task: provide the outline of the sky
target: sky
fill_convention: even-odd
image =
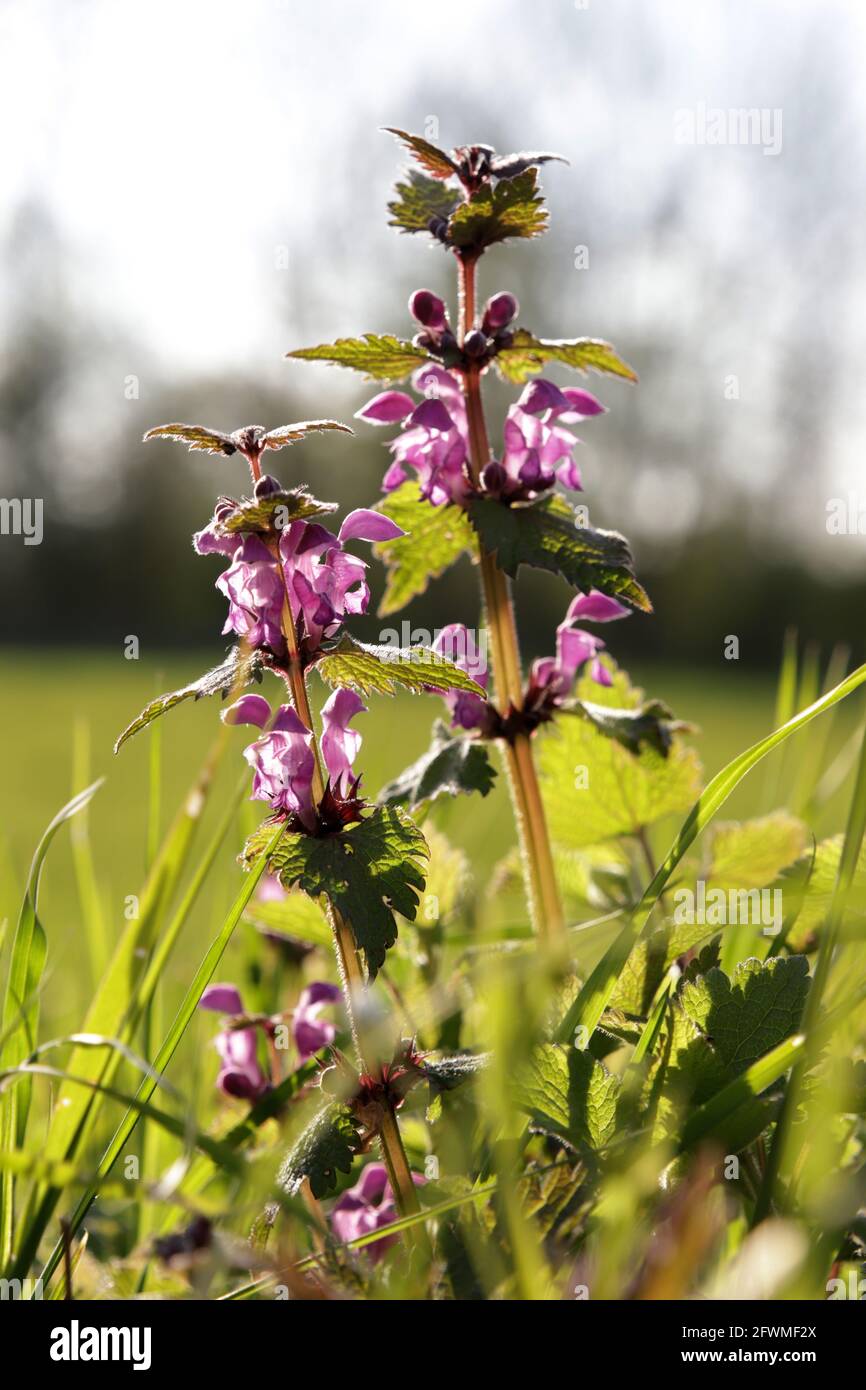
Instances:
[[[90,336],[114,345],[96,383],[82,376],[63,403],[73,436],[84,409],[116,410],[129,374],[175,379],[239,371],[277,387],[286,381],[286,348],[366,328],[405,331],[405,294],[418,283],[448,284],[446,258],[388,230],[382,211],[400,158],[384,124],[431,132],[446,146],[477,138],[499,146],[560,150],[572,161],[544,174],[553,225],[543,251],[521,249],[508,260],[524,298],[553,337],[581,333],[609,337],[642,371],[639,398],[613,391],[612,408],[623,412],[610,462],[612,493],[648,530],[689,529],[715,489],[732,488],[784,513],[785,525],[807,547],[824,546],[826,499],[860,486],[866,442],[866,413],[856,365],[866,349],[866,241],[863,237],[866,7],[855,0],[576,0],[442,0],[435,6],[378,3],[196,0],[7,0],[0,4],[0,118],[4,132],[0,240],[7,250],[0,323],[11,336],[30,286],[21,269],[20,210],[37,203],[57,227],[59,264],[29,270],[59,283],[63,306],[86,348]],[[739,144],[726,114],[744,107],[764,113],[765,133]],[[355,406],[356,387],[333,372],[327,390]],[[862,545],[836,546],[834,561],[860,565]],[[714,111],[722,113],[721,141],[710,134]],[[588,249],[588,270],[575,264],[581,246]]]

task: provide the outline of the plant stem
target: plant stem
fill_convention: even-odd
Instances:
[[[326,899],[327,910],[344,998],[360,1073],[368,1070],[362,1029],[365,1006],[366,982],[350,925],[330,900]],[[289,602],[286,576],[282,565],[277,542],[271,546],[285,589],[281,620],[289,655],[287,680],[297,715],[312,734],[311,746],[314,758],[313,795],[317,804],[325,793],[320,751],[312,717],[294,620]],[[396,1118],[389,1107],[385,1112],[379,1130],[379,1136],[397,1207],[401,1215],[415,1214],[420,1208]]]
[[[508,774],[522,855],[531,915],[536,933],[543,941],[563,941],[565,934],[565,922],[559,896],[544,809],[529,737],[527,733],[518,733],[505,744]],[[486,618],[491,636],[495,696],[501,713],[506,715],[510,706],[520,710],[523,698],[523,682],[514,610],[509,581],[493,557],[480,546],[480,573]],[[491,456],[482,399],[479,368],[471,364],[462,375],[466,406],[471,472],[476,484]],[[458,257],[461,341],[473,327],[476,310],[477,257]]]

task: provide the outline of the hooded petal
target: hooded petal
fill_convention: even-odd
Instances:
[[[347,515],[340,528],[338,538],[341,543],[351,539],[357,539],[374,542],[387,541],[406,534],[397,524],[388,517],[376,511],[362,508],[354,510]]]
[[[264,730],[271,718],[271,709],[269,703],[263,696],[256,694],[249,694],[243,696],[222,711],[220,716],[223,722],[230,725],[239,725],[252,724]]]
[[[402,421],[413,411],[415,404],[412,398],[403,392],[390,390],[378,394],[369,401],[356,413],[356,417],[373,424],[387,424]]]
[[[356,714],[366,711],[366,707],[355,691],[345,688],[335,690],[322,709],[323,732],[321,742],[322,754],[334,790],[340,790],[351,777],[353,764],[362,742],[361,734],[349,727],[349,723]]]
[[[327,982],[318,981],[307,987],[302,993],[294,1012],[293,1031],[299,1054],[303,1060],[331,1043],[336,1035],[336,1026],[332,1022],[320,1018],[321,1009],[339,1002],[342,992],[335,986]]]
[[[243,1007],[240,994],[236,987],[230,984],[217,983],[208,986],[200,996],[198,1007],[231,1015],[237,1015],[243,1013]]]
[[[629,616],[630,610],[615,599],[594,589],[587,593],[578,595],[572,602],[567,610],[566,621],[579,621],[606,622]]]

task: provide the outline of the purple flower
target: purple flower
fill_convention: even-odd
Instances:
[[[308,656],[318,649],[324,637],[334,637],[346,615],[366,612],[370,591],[365,581],[366,563],[343,548],[349,540],[387,541],[405,534],[392,520],[372,510],[358,509],[348,514],[337,536],[321,524],[298,520],[285,527],[279,540],[279,560],[258,535],[224,537],[218,531],[221,514],[235,506],[224,499],[218,505],[211,523],[193,538],[197,552],[227,554],[232,562],[215,583],[229,600],[229,613],[223,632],[233,631],[256,647],[267,647],[280,657],[286,649],[282,620],[286,599]]]
[[[266,646],[279,655],[286,649],[281,624],[282,609],[285,595],[282,577],[273,556],[260,538],[252,535],[243,538],[240,544],[236,543],[231,564],[216,581],[216,587],[229,599],[229,613],[223,629],[224,634],[232,631],[247,639],[251,646]]]
[[[263,696],[245,695],[221,713],[227,724],[252,724],[267,731],[244,750],[244,756],[254,771],[251,799],[267,801],[275,811],[296,815],[308,830],[315,829],[315,811],[313,806],[312,789],[315,761],[312,745],[313,736],[290,706],[281,705],[272,719],[270,706]]]
[[[611,682],[610,674],[598,657],[598,652],[606,646],[603,640],[575,625],[579,621],[605,622],[628,616],[630,610],[614,599],[594,589],[587,594],[580,594],[571,603],[564,619],[557,629],[557,657],[542,658],[533,663],[526,705],[541,703],[554,706],[570,695],[579,669],[587,662],[592,663],[590,672],[592,679],[602,686],[609,686]]]
[[[437,366],[421,368],[413,377],[413,388],[428,398],[419,406],[405,392],[389,391],[378,394],[358,412],[358,417],[375,424],[403,423],[403,430],[389,446],[394,460],[384,477],[383,488],[389,492],[406,480],[409,468],[417,472],[423,495],[435,505],[465,501],[474,490],[468,470],[468,432],[464,399],[458,375]],[[484,468],[483,489],[507,501],[532,500],[557,483],[578,491],[583,483],[572,453],[579,439],[562,426],[603,412],[605,408],[589,392],[574,388],[563,389],[540,377],[529,384],[507,413],[501,459],[494,459]],[[486,312],[498,319],[517,309],[513,297],[502,293],[489,302]]]
[[[318,981],[305,988],[300,997],[293,1016],[293,1035],[300,1058],[303,1061],[333,1041],[337,1032],[335,1024],[320,1017],[322,1009],[339,1002],[341,995],[340,989],[330,983]]]
[[[445,657],[473,678],[477,684],[487,690],[488,682],[486,650],[477,644],[473,635],[465,625],[457,623],[448,625],[437,633],[432,648],[437,654]],[[491,717],[491,707],[485,699],[470,692],[458,691],[443,692],[443,697],[451,712],[453,728],[487,731]]]
[[[348,726],[351,720],[357,713],[366,712],[367,708],[353,690],[341,688],[334,691],[322,708],[323,733],[321,741],[322,755],[330,777],[332,789],[336,795],[346,795],[352,779],[352,767],[362,741],[362,735]]]
[[[331,1209],[330,1222],[335,1235],[340,1242],[348,1242],[388,1225],[397,1218],[397,1208],[385,1165],[374,1162],[365,1167],[357,1183],[342,1194]],[[387,1236],[364,1247],[371,1260],[377,1262],[396,1240],[397,1236]],[[422,1186],[425,1180],[422,1176],[412,1173],[415,1186]]]
[[[375,424],[404,423],[404,431],[389,445],[394,461],[387,471],[383,484],[384,491],[391,492],[405,481],[411,468],[418,474],[422,495],[436,505],[465,500],[471,491],[468,469],[468,433],[464,398],[458,377],[436,365],[422,368],[413,375],[413,387],[426,398],[419,406],[406,393],[395,391],[379,393],[358,412],[358,417]]]
[[[222,719],[229,724],[252,724],[262,729],[264,733],[243,751],[254,772],[251,798],[268,802],[275,811],[296,816],[310,833],[316,829],[316,812],[312,790],[315,765],[312,734],[289,705],[280,706],[273,716],[267,699],[252,693],[242,697],[222,712]],[[322,753],[334,797],[347,796],[351,781],[352,765],[361,743],[361,735],[349,727],[350,718],[366,708],[353,691],[338,688],[329,698],[322,710],[323,727]]]
[[[222,1062],[216,1083],[225,1095],[254,1102],[269,1089],[270,1084],[259,1064],[257,1052],[257,1026],[252,1025],[244,1027],[223,1028],[213,1040]],[[242,998],[235,986],[225,984],[213,984],[204,991],[199,1001],[199,1007],[232,1016],[243,1015]]]

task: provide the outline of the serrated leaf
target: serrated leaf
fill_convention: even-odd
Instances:
[[[425,170],[438,180],[448,179],[458,173],[457,166],[448,154],[423,137],[411,134],[397,128],[385,127],[385,131],[392,134],[403,143],[412,155]]]
[[[350,427],[334,420],[313,420],[293,423],[267,431],[262,426],[247,426],[228,434],[205,427],[180,423],[169,423],[149,429],[143,437],[144,442],[161,438],[187,443],[190,451],[202,451],[229,456],[255,443],[259,449],[280,449],[303,439],[311,433],[334,430],[349,433],[354,433]]]
[[[316,659],[315,667],[324,680],[334,687],[350,687],[364,694],[377,693],[393,696],[399,686],[418,693],[461,690],[486,698],[486,692],[465,672],[449,660],[425,646],[405,648],[361,643],[344,632],[335,646]]]
[[[739,964],[731,979],[716,967],[684,983],[666,1018],[659,1052],[651,1076],[651,1087],[657,1091],[656,1136],[675,1131],[679,1127],[685,1107],[701,1107],[798,1029],[809,985],[808,965],[804,957],[795,956],[760,962],[754,959]],[[759,1127],[771,1117],[759,1106],[757,1112]],[[749,1138],[755,1126],[749,1125]]]
[[[666,924],[654,930],[634,948],[620,974],[609,1006],[640,1017],[646,1016],[665,973],[678,958],[718,932],[718,926],[696,921],[690,923]]]
[[[587,700],[575,700],[563,708],[563,713],[572,713],[587,720],[602,734],[615,739],[631,752],[638,754],[643,743],[656,749],[663,757],[667,757],[675,733],[690,731],[692,726],[683,721],[676,720],[666,705],[658,700],[647,702],[632,710],[613,709]]]
[[[150,702],[119,736],[114,746],[115,755],[126,741],[157,718],[185,700],[192,699],[197,700],[219,694],[224,697],[233,690],[239,691],[251,683],[261,681],[262,673],[267,664],[264,654],[256,650],[243,653],[241,646],[232,649],[222,663],[186,686],[159,696]]]
[[[364,952],[370,979],[376,976],[397,936],[395,912],[413,921],[426,880],[420,866],[430,853],[421,830],[400,808],[377,806],[359,823],[337,834],[321,837],[286,832],[267,865],[287,889],[296,886],[313,898],[325,895],[350,924],[357,947]],[[274,822],[268,819],[249,837],[241,857],[245,867],[252,868],[268,844]]]
[[[230,434],[203,427],[177,422],[155,427],[147,431],[143,437],[144,443],[159,437],[186,443],[190,451],[202,451],[230,456],[238,450]]]
[[[567,849],[578,849],[628,834],[632,835],[666,815],[687,810],[701,792],[701,769],[697,754],[675,735],[668,757],[663,757],[655,748],[644,746],[636,756],[583,720],[560,719],[540,733],[538,763],[550,831],[553,842]],[[599,687],[587,673],[577,681],[577,697],[619,709],[640,708],[644,692],[632,687],[626,674],[604,658],[612,679],[610,687]]]
[[[384,544],[374,546],[374,552],[387,568],[387,586],[378,610],[381,617],[399,611],[412,599],[425,591],[430,580],[438,577],[467,551],[474,551],[477,542],[466,513],[461,508],[451,505],[434,506],[422,497],[417,482],[405,481],[375,508],[393,520],[406,534]]]
[[[522,151],[504,156],[498,156],[493,159],[491,165],[491,172],[497,179],[508,179],[520,174],[530,168],[536,167],[551,161],[570,163],[565,157],[556,153],[544,152],[531,152]]]
[[[417,761],[382,788],[378,800],[384,804],[402,804],[413,810],[424,802],[434,800],[442,794],[454,795],[477,792],[486,797],[492,787],[497,774],[491,762],[484,743],[453,733],[441,720],[434,723],[431,746]]]
[[[332,343],[294,350],[285,354],[289,358],[308,361],[321,361],[353,369],[374,380],[399,381],[430,360],[429,354],[407,341],[391,335],[366,334],[359,338],[341,338]]]
[[[349,1173],[355,1156],[360,1148],[357,1125],[350,1111],[340,1103],[332,1103],[325,1106],[302,1132],[287,1155],[277,1175],[277,1183],[290,1196],[296,1195],[307,1179],[314,1197],[321,1199],[336,1188],[338,1172]]]
[[[683,985],[679,1000],[682,1010],[712,1043],[729,1076],[737,1075],[796,1030],[801,1018],[809,985],[808,961],[802,955],[761,960],[750,959],[739,964],[731,979],[718,967]]]
[[[496,369],[503,378],[515,384],[522,384],[542,370],[547,362],[553,361],[582,372],[590,370],[615,375],[632,382],[638,379],[632,368],[619,357],[612,345],[600,339],[584,338],[554,340],[538,338],[527,329],[517,329],[509,346],[500,349],[495,359]]]
[[[422,1068],[431,1086],[431,1092],[435,1093],[452,1090],[473,1079],[489,1064],[490,1053],[474,1053],[465,1052],[439,1056],[432,1061],[425,1058]]]
[[[803,854],[809,837],[807,828],[802,821],[786,812],[779,811],[766,816],[742,822],[721,823],[715,829],[710,842],[710,863],[702,877],[715,887],[742,889],[763,888],[773,883],[776,876]]]
[[[547,231],[548,215],[538,188],[537,172],[533,167],[522,173],[497,184],[485,184],[456,208],[449,218],[447,235],[448,243],[461,250],[479,252],[492,245],[510,238],[530,238]]]
[[[527,1064],[515,1081],[516,1102],[540,1128],[565,1138],[573,1145],[598,1150],[613,1137],[616,1125],[616,1112],[620,1083],[599,1061],[588,1052],[554,1043],[545,1043],[534,1049]]]
[[[390,225],[406,233],[431,232],[431,222],[445,223],[459,201],[459,196],[455,190],[412,169],[408,174],[407,181],[396,183],[394,199],[387,204],[391,216]]]
[[[624,601],[645,612],[652,612],[650,600],[634,574],[632,555],[627,542],[619,533],[578,526],[568,502],[557,494],[552,494],[534,503],[509,507],[498,501],[476,498],[469,505],[470,519],[486,551],[496,557],[501,568],[513,578],[521,565],[528,565],[559,574],[575,587],[585,591],[595,589]]]
[[[790,945],[801,949],[808,945],[825,922],[830,911],[839,871],[844,836],[838,835],[820,842],[815,851],[813,864],[810,851],[779,875],[772,887],[781,890],[788,914],[791,906],[799,906],[796,924],[788,940]],[[845,932],[862,937],[866,923],[866,842],[860,850],[846,905]]]
[[[309,493],[305,485],[292,489],[271,494],[262,498],[241,499],[233,511],[214,524],[215,533],[222,535],[233,535],[243,533],[267,533],[276,528],[283,529],[293,521],[334,512],[339,504],[322,502]]]

